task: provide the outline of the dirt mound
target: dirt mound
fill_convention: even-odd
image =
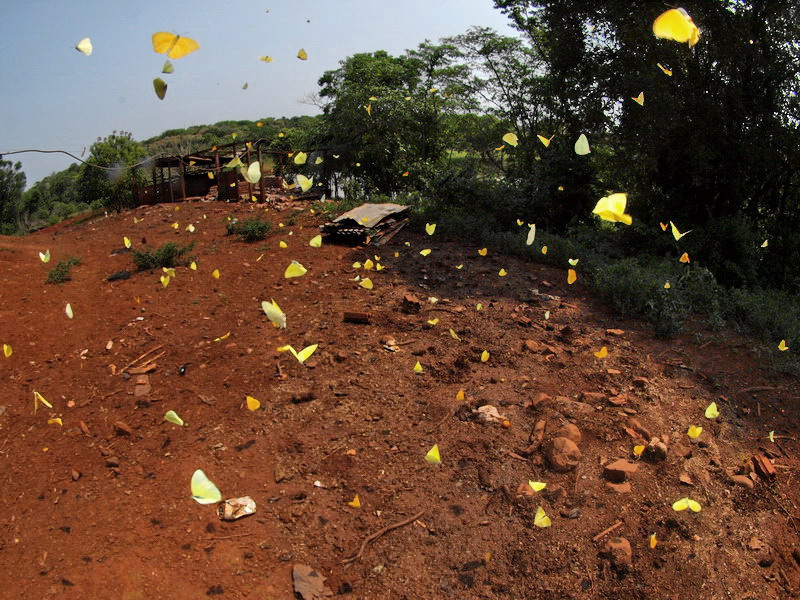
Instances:
[[[15,598],[294,598],[293,573],[302,573],[301,591],[316,598],[326,588],[344,598],[778,598],[800,590],[797,529],[797,382],[761,371],[747,352],[746,339],[698,330],[672,342],[655,341],[644,324],[616,319],[562,272],[447,241],[448,233],[401,232],[385,247],[308,246],[322,220],[306,210],[200,203],[157,206],[42,231],[25,238],[0,238],[0,341],[14,351],[0,362],[4,391],[0,405],[0,462],[3,476],[0,586]],[[134,246],[196,242],[191,252],[198,268],[179,267],[166,288],[160,271],[135,272],[123,236]],[[195,469],[202,469],[227,498],[249,495],[257,504],[256,514],[233,522],[220,521],[215,506],[195,503],[188,487]],[[225,234],[227,216],[243,219],[256,214],[274,224],[264,242],[245,243]],[[82,258],[64,285],[45,285],[45,270],[70,255]],[[260,306],[273,298],[286,314],[288,328],[273,328]],[[303,364],[278,348],[288,344],[297,349],[320,345]],[[283,272],[293,259],[309,269],[305,276],[286,280]],[[672,504],[686,496],[700,503],[702,511],[673,511]],[[343,323],[344,312],[370,313],[366,323]],[[352,268],[368,259],[381,264],[381,271]],[[163,420],[168,410],[177,411],[186,427]],[[703,411],[716,401],[721,416],[709,421]],[[436,443],[442,464],[423,458]],[[34,390],[53,406],[34,409]],[[685,434],[691,424],[704,427],[696,441]],[[131,278],[108,282],[108,275],[133,270]],[[37,255],[49,247],[53,260],[44,266]],[[355,276],[370,277],[374,289],[361,288]],[[246,396],[260,400],[258,411],[247,410]],[[528,481],[547,483],[535,492]]]

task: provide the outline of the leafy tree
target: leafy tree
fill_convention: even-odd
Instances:
[[[140,161],[146,155],[141,143],[136,142],[128,132],[114,132],[105,138],[100,139],[91,146],[91,152],[86,164],[82,166],[78,184],[83,201],[89,203],[99,202],[108,208],[119,211],[132,205],[133,200],[132,185],[139,176],[137,170],[128,168]]]
[[[20,162],[14,163],[4,160],[0,160],[0,234],[11,235],[21,230],[22,226],[19,218],[23,191],[26,183],[26,178]]]

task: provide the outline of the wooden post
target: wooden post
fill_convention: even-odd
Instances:
[[[246,166],[249,167],[251,160],[251,153],[250,146],[246,144],[246,155],[247,159]],[[248,201],[250,201],[253,195],[253,188],[252,184],[248,181]]]
[[[185,177],[186,165],[183,159],[179,158],[180,163],[179,170],[180,179],[181,195],[183,201],[186,201],[187,196],[186,195],[186,186]]]
[[[265,202],[266,197],[265,188],[265,176],[262,170],[262,175],[259,181],[260,202]],[[260,168],[263,169],[262,152],[261,147],[259,143],[258,150],[258,160]]]
[[[214,149],[215,171],[216,183],[218,190],[218,194],[217,199],[219,199],[221,191],[221,180],[220,182],[221,170],[219,157],[219,153],[218,149]]]
[[[174,193],[173,193],[171,166],[167,166],[167,182],[169,193],[169,198],[171,203],[174,202]]]

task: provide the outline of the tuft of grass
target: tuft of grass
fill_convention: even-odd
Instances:
[[[79,257],[70,256],[55,265],[50,271],[48,271],[45,283],[50,284],[62,284],[71,280],[70,274],[72,267],[80,264],[81,260]]]
[[[238,235],[240,240],[248,242],[253,242],[263,240],[271,229],[271,224],[258,218],[254,217],[241,222],[236,219],[227,222],[227,235]]]
[[[139,270],[150,270],[164,267],[169,268],[186,265],[191,261],[189,253],[194,246],[193,242],[185,246],[180,246],[174,242],[167,242],[157,249],[135,250],[132,255],[133,262]]]

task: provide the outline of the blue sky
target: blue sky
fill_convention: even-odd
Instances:
[[[383,49],[397,55],[421,42],[458,34],[477,24],[513,36],[507,20],[488,0],[272,0],[225,2],[205,0],[186,1],[28,0],[5,3],[0,16],[0,152],[29,148],[68,150],[78,155],[95,140],[116,130],[131,131],[135,139],[144,140],[167,129],[226,120],[315,114],[318,109],[298,102],[304,95],[318,91],[317,80],[324,71],[336,68],[339,61],[352,54]],[[199,51],[174,62],[175,74],[160,75],[165,57],[153,52],[150,39],[155,31],[174,32],[194,38],[202,45]],[[65,168],[73,161],[64,155],[22,154],[6,158],[21,161],[30,185],[52,172]],[[164,102],[156,99],[151,82],[158,75],[170,85]],[[74,49],[75,43],[90,36],[95,51],[88,58]],[[302,62],[295,57],[302,46],[310,58]],[[257,58],[269,54],[275,62],[267,64]]]

